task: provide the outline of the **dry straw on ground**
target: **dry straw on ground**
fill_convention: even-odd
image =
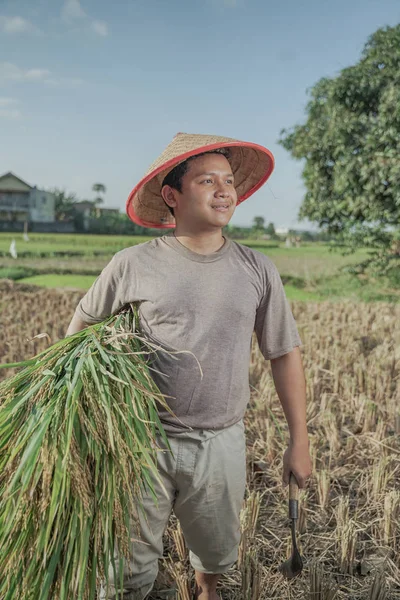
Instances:
[[[250,366],[251,400],[245,420],[247,435],[248,485],[242,519],[244,533],[239,564],[222,578],[219,588],[225,600],[261,599],[278,598],[282,600],[392,600],[400,598],[400,307],[391,304],[306,303],[294,302],[292,306],[304,344],[302,352],[307,382],[308,407],[307,412],[314,472],[308,488],[300,493],[299,548],[306,561],[303,574],[295,580],[285,582],[276,567],[290,554],[290,532],[287,511],[287,489],[281,486],[282,458],[288,435],[287,427],[274,387],[269,364],[262,357],[254,341]],[[26,358],[49,344],[45,339],[25,341],[46,330],[54,342],[63,335],[81,293],[76,292],[20,290],[16,284],[2,283],[0,318],[0,355],[4,361]],[[165,577],[171,577],[171,568],[183,590],[193,589],[193,573],[181,542],[174,534],[176,519],[172,516],[165,538]],[[179,596],[185,600],[185,590]]]

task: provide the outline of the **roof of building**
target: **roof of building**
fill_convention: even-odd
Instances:
[[[0,190],[5,191],[5,190],[10,191],[28,191],[33,188],[26,182],[20,178],[10,171],[0,176]]]

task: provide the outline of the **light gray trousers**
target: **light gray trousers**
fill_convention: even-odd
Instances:
[[[143,499],[145,516],[138,510],[140,526],[140,541],[132,541],[132,560],[125,570],[123,600],[143,600],[151,590],[158,573],[158,561],[163,555],[163,537],[172,510],[180,522],[189,553],[190,562],[193,568],[199,571],[212,574],[223,573],[232,567],[237,560],[240,537],[240,522],[239,517],[244,498],[246,479],[245,434],[243,419],[234,425],[222,430],[195,430],[167,436],[173,453],[167,451],[158,453],[158,467],[166,492],[156,480],[155,485],[158,502],[157,507],[149,493]],[[111,585],[110,591],[101,590],[100,599],[115,599],[115,587]],[[160,447],[166,449],[164,444],[159,436],[156,441]],[[136,530],[131,537],[138,539]],[[112,571],[109,578],[112,583]]]

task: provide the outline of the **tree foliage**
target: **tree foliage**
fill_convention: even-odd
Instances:
[[[104,184],[100,183],[94,183],[91,189],[97,193],[105,193],[106,191],[106,187]]]
[[[265,229],[266,234],[270,235],[272,237],[276,237],[276,233],[274,224],[273,222],[269,222],[269,223]]]
[[[353,66],[343,69],[336,78],[322,78],[310,91],[311,98],[306,108],[307,122],[287,130],[282,130],[279,142],[297,159],[304,159],[303,179],[307,190],[298,217],[316,222],[329,233],[336,234],[339,242],[352,250],[359,246],[367,246],[372,249],[371,258],[363,266],[372,265],[378,266],[383,270],[393,267],[400,254],[400,26],[380,28],[368,39],[359,62]]]
[[[140,226],[132,222],[125,213],[105,213],[96,218],[91,218],[89,221],[89,225],[88,232],[96,234],[113,235],[147,235],[157,237],[165,234],[167,231],[160,229],[152,229]]]
[[[253,219],[253,228],[256,230],[264,231],[262,230],[264,230],[265,222],[265,221],[264,217],[260,216],[255,216]]]
[[[78,200],[75,193],[69,193],[62,189],[58,188],[53,188],[48,191],[54,195],[55,199],[55,220],[58,221],[72,220],[75,214],[75,205]]]
[[[94,183],[92,186],[92,191],[94,191],[97,195],[93,201],[95,205],[98,205],[104,203],[104,198],[102,195],[106,193],[106,189],[107,189],[105,185],[101,183]]]
[[[99,205],[104,203],[104,199],[103,194],[107,193],[106,192],[106,187],[104,184],[100,183],[94,183],[92,186],[92,191],[93,191],[98,195],[94,198],[93,202],[94,206],[93,215],[95,218],[99,218],[101,213],[100,214]]]

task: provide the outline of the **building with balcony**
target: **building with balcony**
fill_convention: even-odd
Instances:
[[[0,175],[0,221],[16,223],[20,222],[39,223],[55,223],[55,198],[52,193],[39,189],[35,186],[31,186],[11,172]]]

